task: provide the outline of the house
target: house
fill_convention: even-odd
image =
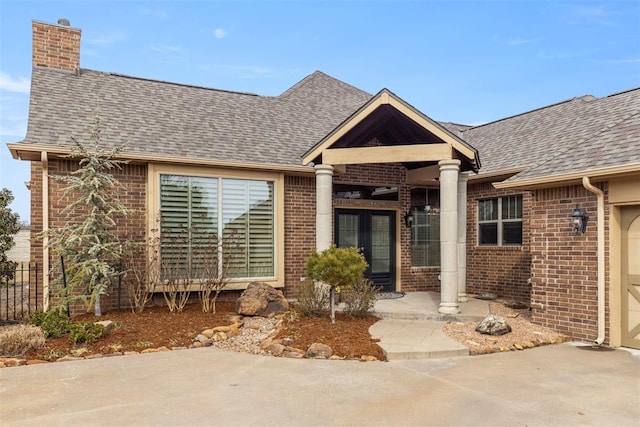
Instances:
[[[70,134],[88,142],[94,115],[101,115],[104,145],[128,144],[122,159],[130,161],[117,176],[126,188],[121,197],[128,207],[144,211],[147,215],[117,225],[120,231],[144,237],[160,222],[164,234],[173,232],[183,223],[222,233],[235,226],[244,256],[230,288],[241,289],[256,279],[281,288],[291,298],[305,275],[305,261],[312,249],[323,249],[332,245],[361,247],[370,267],[366,273],[373,282],[389,291],[440,291],[442,314],[457,314],[470,294],[492,293],[531,305],[534,321],[570,335],[573,339],[640,348],[640,88],[600,98],[583,96],[476,127],[434,121],[385,88],[373,95],[317,71],[277,96],[262,96],[152,80],[80,68],[80,31],[61,19],[57,25],[33,21],[33,66],[28,131],[23,141],[7,144],[14,158],[31,162],[31,228],[36,232],[61,225],[60,212],[69,201],[56,196],[62,185],[48,176],[72,171],[78,165],[63,156],[71,151]],[[32,243],[31,259],[48,269],[50,254],[40,241]]]

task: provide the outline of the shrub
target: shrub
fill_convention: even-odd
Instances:
[[[35,312],[30,315],[30,318],[32,325],[41,327],[46,337],[57,338],[69,333],[71,323],[70,319],[59,311],[53,310],[54,311],[40,312]]]
[[[12,357],[24,355],[27,351],[41,349],[45,344],[45,337],[41,328],[31,325],[18,324],[2,327],[0,329],[0,356],[7,356]]]
[[[104,335],[105,329],[103,325],[91,322],[78,322],[70,324],[69,339],[74,345],[81,342],[90,345]]]
[[[300,315],[307,317],[318,317],[326,314],[329,308],[329,290],[328,286],[321,284],[317,284],[311,281],[307,281],[297,288],[296,293],[297,303],[296,301],[295,308]]]
[[[306,266],[307,276],[316,281],[322,282],[334,287],[338,291],[344,290],[349,288],[360,281],[367,266],[366,260],[357,248],[339,248],[333,246],[321,252],[314,251],[307,261]]]
[[[344,313],[345,313],[355,317],[365,317],[369,311],[373,309],[375,305],[376,297],[380,288],[375,286],[368,280],[362,279],[349,289],[350,290],[340,292],[340,299],[345,305]]]
[[[357,248],[339,248],[333,246],[321,252],[313,251],[306,264],[306,268],[307,276],[318,282],[325,283],[330,286],[330,314],[331,322],[335,324],[335,292],[339,292],[343,290],[348,290],[362,280],[364,272],[367,267],[367,263],[364,257]]]

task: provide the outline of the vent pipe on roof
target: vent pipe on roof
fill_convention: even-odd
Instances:
[[[58,25],[65,26],[69,27],[70,25],[70,21],[68,19],[64,18],[59,18],[57,22]]]

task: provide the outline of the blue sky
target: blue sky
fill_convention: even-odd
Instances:
[[[12,160],[5,143],[20,141],[26,135],[31,67],[31,21],[56,22],[61,16],[69,19],[73,27],[82,28],[81,67],[169,81],[268,95],[277,95],[317,69],[374,94],[384,86],[434,119],[469,124],[485,123],[585,94],[602,96],[640,86],[640,1],[296,1],[231,1],[61,1],[0,0],[0,187],[10,188],[16,197],[12,209],[28,220],[29,194],[23,183],[29,180],[29,163]]]

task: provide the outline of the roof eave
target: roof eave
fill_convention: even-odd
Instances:
[[[250,162],[227,161],[214,159],[205,159],[185,157],[123,152],[119,157],[120,160],[144,163],[156,163],[188,165],[240,169],[263,170],[305,175],[307,174],[312,175],[314,172],[313,168],[306,166],[274,164]],[[71,148],[57,147],[16,143],[8,143],[7,145],[14,159],[29,161],[40,161],[40,152],[46,152],[50,155],[61,157],[71,154]]]
[[[492,185],[498,189],[514,189],[533,190],[543,188],[580,184],[585,176],[598,181],[603,181],[609,179],[635,175],[640,177],[640,162],[603,168],[580,171],[555,175],[548,175],[526,179],[518,179],[511,181],[496,182]]]

